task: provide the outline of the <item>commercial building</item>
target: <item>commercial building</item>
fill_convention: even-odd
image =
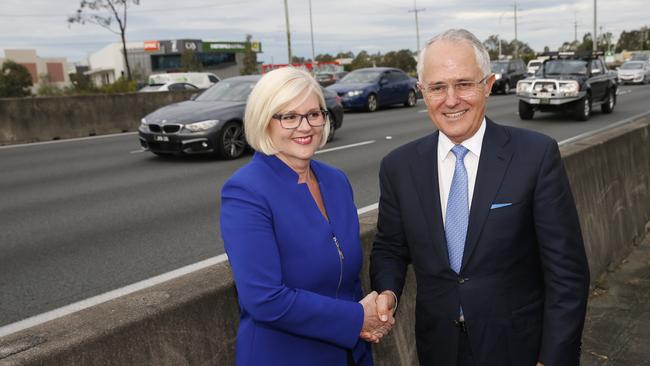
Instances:
[[[150,74],[183,71],[189,63],[198,64],[203,71],[216,73],[221,78],[240,75],[240,71],[244,66],[244,58],[247,46],[246,42],[206,41],[194,39],[180,39],[178,40],[155,40],[140,42],[128,42],[126,46],[132,76],[136,79],[145,80]],[[112,83],[121,77],[127,74],[121,43],[113,43],[91,55],[88,61],[90,69],[84,73],[90,76],[95,85],[99,86]],[[251,42],[251,50],[255,55],[262,51],[260,42]]]
[[[4,52],[4,58],[0,58],[0,65],[6,60],[11,60],[25,67],[29,72],[31,76],[33,85],[32,91],[37,90],[39,86],[48,83],[60,88],[62,88],[70,85],[69,72],[75,68],[68,63],[66,58],[45,58],[37,55],[36,50],[30,49],[6,49]]]

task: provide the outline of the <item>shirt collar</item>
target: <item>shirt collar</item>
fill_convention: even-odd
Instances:
[[[471,137],[460,144],[465,147],[476,156],[480,157],[483,139],[485,133],[486,127],[486,121],[484,117],[479,128],[475,134]],[[440,131],[439,135],[438,144],[438,157],[439,161],[444,160],[448,155],[451,150],[455,145],[445,134]]]

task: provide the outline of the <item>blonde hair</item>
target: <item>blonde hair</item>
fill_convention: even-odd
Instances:
[[[320,86],[310,74],[302,70],[291,67],[285,67],[268,72],[258,81],[248,98],[244,119],[244,126],[247,142],[253,149],[268,155],[278,154],[278,150],[274,147],[267,128],[272,120],[272,116],[296,101],[303,101],[309,97],[311,93],[317,96],[321,108],[326,110],[326,104]],[[328,116],[323,132],[320,147],[325,146],[330,129],[330,122]]]

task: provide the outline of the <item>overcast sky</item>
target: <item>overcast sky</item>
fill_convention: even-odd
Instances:
[[[196,39],[226,41],[243,41],[247,32],[262,43],[263,53],[258,56],[258,61],[281,63],[287,62],[287,44],[283,0],[141,0],[140,5],[131,7],[128,15],[127,41],[179,39]],[[311,0],[312,7],[315,53],[335,54],[341,51],[354,51],[385,52],[407,48],[416,50],[416,34],[412,0]],[[0,0],[0,56],[7,49],[36,49],[38,54],[45,57],[67,57],[69,62],[81,61],[107,44],[120,41],[118,36],[94,24],[74,24],[69,26],[66,20],[78,7],[80,0]],[[421,44],[441,30],[460,27],[470,30],[482,40],[494,33],[507,40],[514,40],[514,1],[496,0],[416,0],[419,14]],[[574,38],[574,23],[577,22],[578,39],[593,29],[593,0],[518,0],[518,38],[540,52],[546,45],[553,49]],[[650,0],[598,0],[598,24],[617,38],[621,31],[638,29],[645,25],[650,25]],[[309,10],[309,0],[288,0],[293,55],[311,57]]]

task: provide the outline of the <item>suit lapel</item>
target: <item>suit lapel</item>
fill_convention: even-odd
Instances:
[[[429,236],[425,241],[432,243],[436,253],[448,262],[448,258],[442,218],[438,179],[437,155],[438,137],[439,132],[437,130],[427,138],[423,139],[421,143],[417,146],[418,155],[417,159],[410,162],[410,172],[418,195],[421,208],[426,223]]]
[[[507,130],[486,118],[486,129],[481,151],[469,219],[467,236],[465,246],[461,269],[465,268],[476,246],[492,204],[500,186],[512,157],[513,152],[509,134]]]

